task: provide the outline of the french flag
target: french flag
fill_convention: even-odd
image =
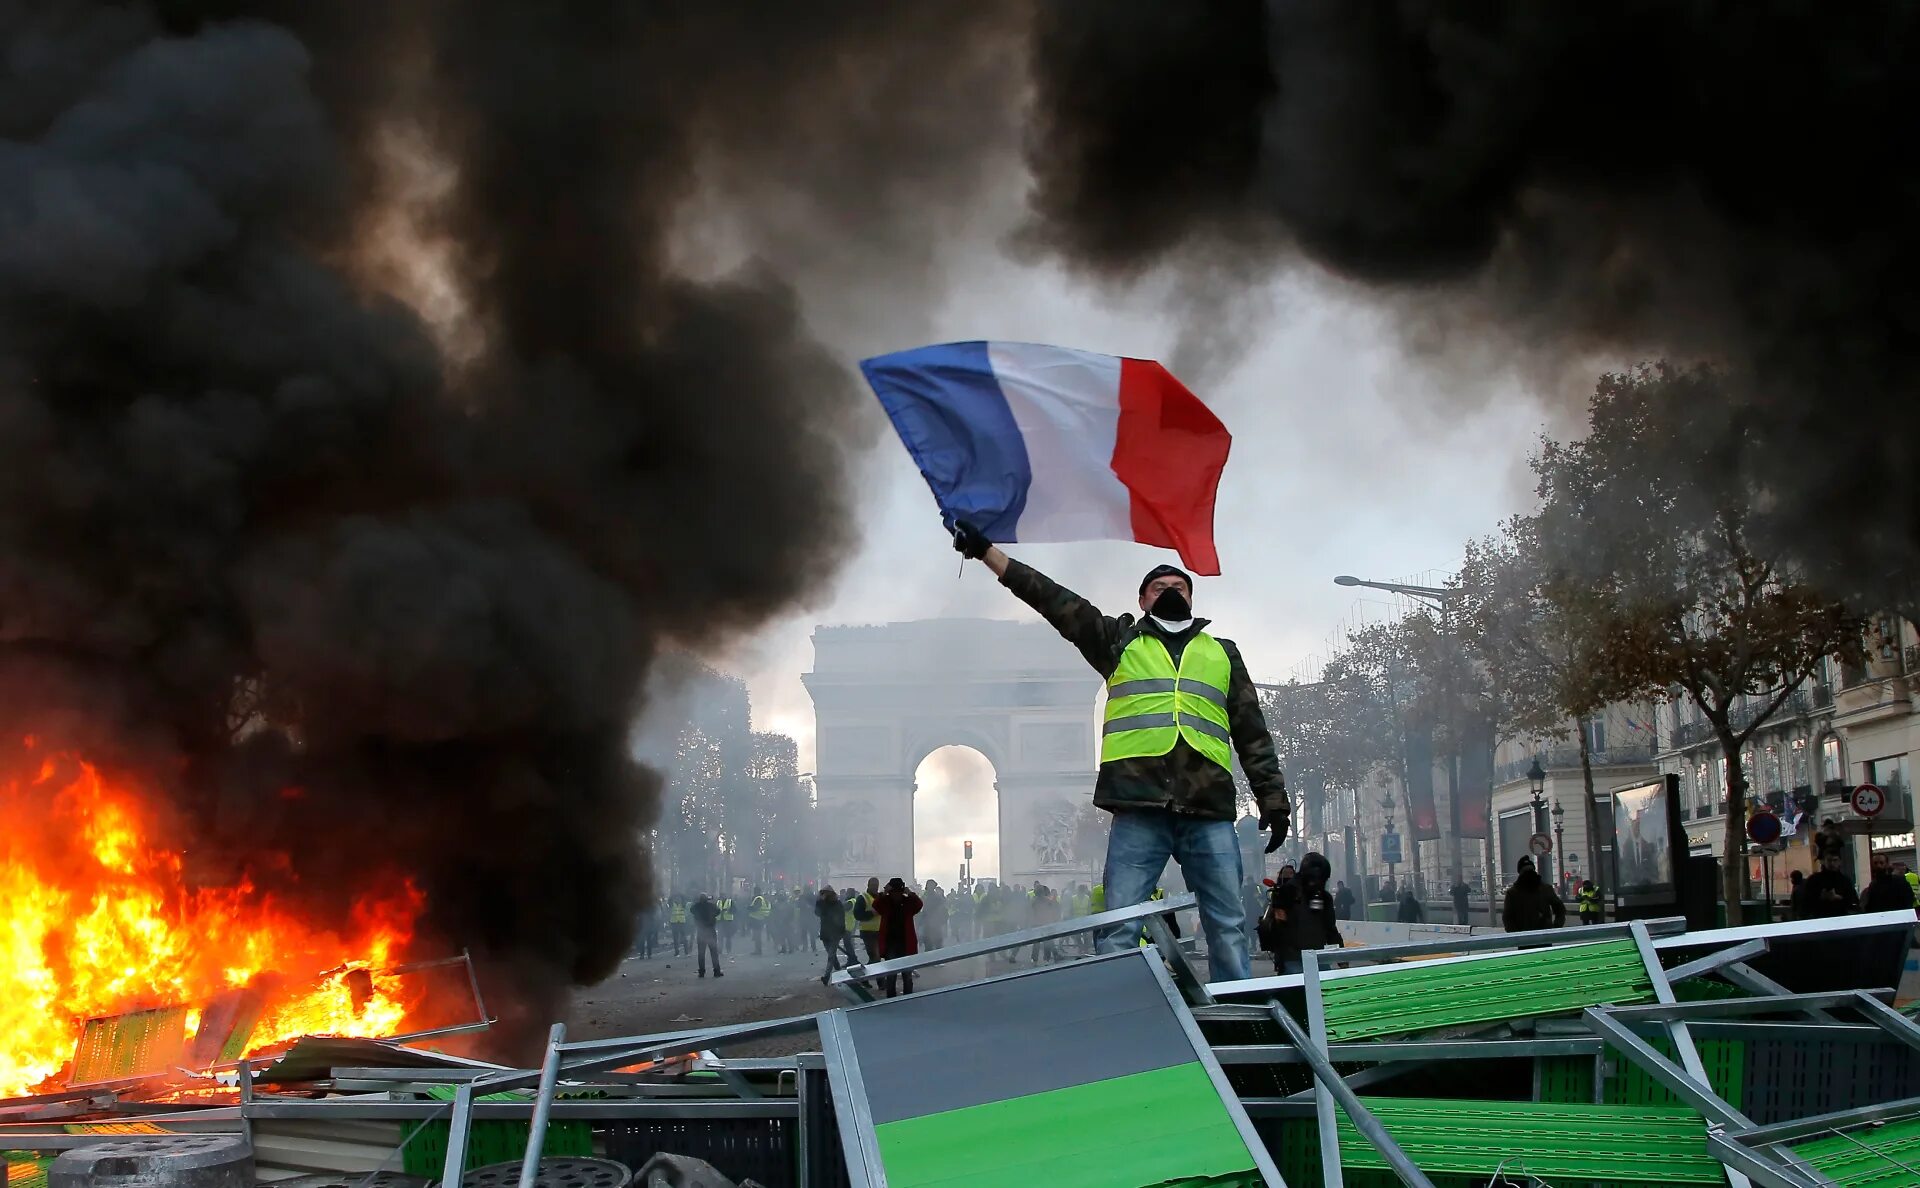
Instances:
[[[870,358],[860,366],[926,480],[950,526],[965,519],[994,542],[1056,542],[1118,539],[1175,549],[1189,569],[1206,576],[1220,573],[1212,529],[1216,489],[1232,443],[1228,431],[1204,404],[1157,362],[1029,343],[976,341],[936,345]]]

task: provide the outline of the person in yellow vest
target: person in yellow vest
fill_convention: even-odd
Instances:
[[[1087,884],[1078,884],[1074,889],[1071,895],[1069,909],[1073,916],[1078,917],[1090,914],[1091,908],[1091,901],[1089,889]]]
[[[1113,814],[1102,878],[1109,910],[1131,906],[1147,899],[1171,857],[1198,898],[1213,979],[1236,980],[1250,977],[1249,944],[1239,894],[1243,864],[1235,828],[1237,793],[1231,767],[1236,753],[1260,810],[1259,827],[1271,831],[1266,852],[1275,851],[1288,834],[1291,803],[1258,695],[1234,644],[1207,632],[1208,621],[1194,617],[1192,577],[1176,567],[1160,565],[1144,576],[1138,591],[1139,616],[1108,617],[1091,603],[1002,552],[976,527],[961,520],[952,527],[955,550],[987,565],[1005,587],[1042,615],[1108,683],[1094,804]],[[1101,952],[1123,951],[1136,945],[1142,930],[1137,922],[1115,927],[1098,939]]]
[[[1091,899],[1088,884],[1077,884],[1071,892],[1064,910],[1069,917],[1076,918],[1091,914]],[[1077,951],[1090,951],[1093,938],[1090,934],[1078,934],[1065,940],[1065,945]]]
[[[733,939],[736,927],[733,898],[730,894],[715,901],[719,912],[718,923],[719,938],[722,951],[731,956]]]
[[[669,924],[673,947],[673,955],[691,954],[689,927],[688,905],[684,894],[676,892],[671,896],[669,908]]]
[[[771,912],[771,904],[759,888],[755,888],[748,909],[748,921],[754,944],[753,955],[762,955],[764,938]]]
[[[880,931],[882,923],[880,915],[874,905],[874,900],[880,893],[880,881],[876,875],[869,879],[866,891],[858,896],[854,902],[853,914],[862,945],[869,964],[883,959],[880,955]]]
[[[1095,883],[1090,890],[1088,898],[1089,914],[1096,914],[1106,910],[1106,900],[1104,883]],[[1098,935],[1090,935],[1085,938],[1087,951],[1091,952],[1096,948],[1099,940]]]
[[[1169,914],[1165,917],[1174,936],[1178,939],[1182,934],[1178,919],[1178,912]],[[1160,901],[1166,899],[1166,893],[1163,887],[1156,886],[1149,897],[1149,901]],[[1143,925],[1139,946],[1144,948],[1148,943]]]
[[[1595,925],[1601,923],[1602,911],[1599,890],[1591,879],[1583,881],[1578,888],[1577,895],[1578,911],[1582,925]]]

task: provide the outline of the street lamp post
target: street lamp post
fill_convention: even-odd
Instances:
[[[1567,885],[1567,874],[1563,843],[1564,839],[1563,828],[1564,810],[1556,796],[1549,811],[1553,822],[1553,830],[1555,845],[1554,849],[1558,888],[1564,895]]]
[[[1385,816],[1382,842],[1383,856],[1389,869],[1388,882],[1395,883],[1397,862],[1386,856],[1398,851],[1397,836],[1393,817],[1394,811],[1394,802],[1390,793],[1382,791],[1380,803]],[[1390,835],[1396,838],[1393,848],[1388,848],[1385,838]]]
[[[1546,774],[1536,753],[1527,773],[1531,788],[1530,804],[1531,812],[1531,832],[1536,835],[1544,833],[1546,829],[1546,822],[1543,813],[1545,803],[1543,794]]]
[[[1362,579],[1351,575],[1339,575],[1333,578],[1334,584],[1346,587],[1364,587],[1428,600],[1441,609],[1447,609],[1450,600],[1455,596],[1455,592],[1448,589],[1388,582],[1380,582]]]

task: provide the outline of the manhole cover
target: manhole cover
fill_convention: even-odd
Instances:
[[[541,1159],[536,1178],[536,1188],[628,1188],[633,1176],[630,1169],[617,1161],[580,1157],[557,1157]],[[522,1163],[514,1161],[487,1165],[467,1172],[462,1181],[463,1188],[516,1188]]]

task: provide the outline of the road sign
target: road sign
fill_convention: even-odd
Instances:
[[[1770,811],[1761,811],[1756,813],[1749,819],[1746,831],[1750,840],[1763,847],[1777,842],[1782,835],[1782,823],[1779,817]]]
[[[1552,851],[1552,837],[1548,834],[1541,831],[1532,835],[1528,843],[1528,849],[1534,856],[1544,856]]]
[[[1881,789],[1871,783],[1864,783],[1853,790],[1850,801],[1853,811],[1858,815],[1864,817],[1874,817],[1879,815],[1886,806],[1886,796]]]
[[[1404,861],[1401,843],[1401,835],[1396,832],[1386,832],[1381,835],[1380,841],[1381,851],[1381,861],[1391,865],[1400,863]]]

